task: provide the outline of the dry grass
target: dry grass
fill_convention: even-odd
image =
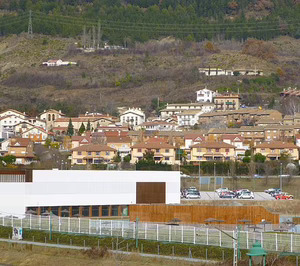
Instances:
[[[94,254],[92,257],[90,252],[52,248],[47,248],[28,245],[19,245],[17,244],[11,245],[4,243],[0,243],[0,263],[12,265],[29,266],[37,266],[44,265],[42,266],[62,265],[66,266],[83,265],[120,265],[124,266],[126,265],[135,266],[144,265],[153,266],[164,265],[169,266],[173,265],[175,266],[180,265],[184,266],[201,265],[201,264],[190,263],[181,261],[166,260],[160,259],[146,258],[135,255],[128,256],[124,255],[113,255],[109,253],[105,253],[105,256],[95,256],[95,251],[91,252]]]

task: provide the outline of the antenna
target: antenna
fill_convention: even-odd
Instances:
[[[33,38],[33,34],[32,23],[32,12],[30,9],[29,14],[28,29],[28,36],[31,40]]]
[[[98,21],[98,25],[97,38],[97,49],[100,49],[101,43],[101,26],[100,21]]]

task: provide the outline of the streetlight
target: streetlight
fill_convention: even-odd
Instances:
[[[215,195],[216,191],[215,193],[216,189],[216,163],[214,163],[214,201],[215,199]]]
[[[282,175],[283,169],[282,168],[283,164],[281,162],[280,165],[280,188],[282,192]]]
[[[257,243],[254,243],[252,248],[250,249],[250,253],[247,253],[247,254],[249,257],[249,266],[252,266],[254,262],[254,265],[261,265],[265,266],[266,264],[266,257],[267,253],[266,252],[261,246],[260,242],[258,241],[255,242]]]

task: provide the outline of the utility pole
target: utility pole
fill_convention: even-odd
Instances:
[[[86,25],[84,25],[83,28],[83,47],[85,50],[86,46],[86,40],[87,42],[86,37]]]
[[[100,49],[101,43],[101,26],[100,21],[98,21],[98,25],[97,38],[97,49]]]
[[[33,34],[32,23],[32,12],[30,9],[29,14],[28,29],[28,36],[31,40],[33,38]]]
[[[96,48],[96,39],[95,26],[93,26],[92,29],[92,46],[95,50]]]

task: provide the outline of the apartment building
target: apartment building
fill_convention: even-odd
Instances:
[[[35,157],[33,149],[33,141],[28,138],[11,138],[8,147],[8,151],[6,155],[12,155],[16,157],[16,164],[21,164],[26,165],[31,164],[34,160]]]
[[[270,141],[274,140],[275,141],[292,141],[294,138],[294,134],[295,134],[294,130],[294,126],[280,125],[274,125],[272,126],[267,126],[264,128],[265,140],[266,141]]]
[[[123,159],[123,158],[131,153],[131,147],[132,143],[130,138],[127,136],[106,136],[106,142],[107,146],[112,147],[110,148],[116,149],[121,158]]]
[[[175,164],[175,159],[176,161],[175,154],[175,147],[165,142],[155,142],[149,141],[151,142],[145,142],[133,145],[131,148],[131,163],[135,163],[140,160],[143,159],[143,156],[146,151],[150,151],[154,153],[154,158],[155,162],[159,163],[160,162],[170,164]]]
[[[282,119],[279,119],[272,117],[268,118],[262,118],[256,121],[255,124],[256,126],[260,126],[264,127],[269,126],[278,126],[283,124],[283,123]]]
[[[279,160],[283,152],[289,154],[290,158],[293,160],[299,160],[299,156],[298,147],[293,143],[284,142],[278,141],[271,141],[269,142],[265,142],[254,146],[254,153],[260,153],[268,158],[266,159],[269,160]]]
[[[238,128],[212,128],[210,129],[209,129],[206,135],[207,135],[207,139],[210,141],[221,141],[222,136],[225,135],[236,135],[240,132],[238,132]]]
[[[145,122],[141,124],[136,128],[139,129],[143,129],[147,131],[174,131],[178,130],[178,126],[177,123],[172,123],[164,121],[161,120],[161,121],[156,120],[156,121]]]
[[[134,127],[139,125],[145,122],[146,121],[145,114],[140,108],[130,108],[121,114],[120,115],[120,121],[124,127],[124,125],[131,127]]]
[[[236,147],[235,151],[236,153],[236,155],[244,155],[246,150],[250,149],[249,148],[249,145],[244,145],[244,139],[241,135],[237,134],[225,134],[221,136],[221,141],[228,144],[232,145]]]
[[[93,164],[108,163],[112,162],[117,153],[117,150],[110,147],[106,145],[98,144],[89,144],[87,145],[83,145],[76,148],[72,149],[72,156],[71,163],[72,165],[76,164],[80,165]]]
[[[200,102],[198,103],[193,103],[171,104],[167,104],[166,108],[161,110],[160,112],[162,120],[163,119],[165,119],[169,117],[176,116],[180,113],[184,111],[191,110],[198,110],[204,113],[210,112],[214,110],[214,104],[209,102]]]
[[[238,94],[226,93],[224,94],[216,94],[214,98],[215,110],[218,111],[237,110],[240,108],[240,95]]]
[[[199,117],[203,112],[201,111],[203,110],[186,110],[182,112],[177,114],[178,121],[178,125],[181,127],[186,127],[188,128],[193,126],[198,123]]]
[[[187,160],[191,162],[204,161],[220,161],[235,160],[235,151],[236,147],[234,145],[228,144],[224,142],[206,141],[199,143],[192,146],[191,147],[191,157]]]
[[[247,145],[252,145],[260,143],[264,141],[265,139],[265,129],[264,127],[250,126],[243,126],[238,129],[239,134],[244,138],[244,143]]]

